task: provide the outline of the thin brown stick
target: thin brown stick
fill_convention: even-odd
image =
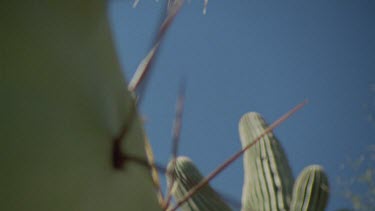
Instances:
[[[307,100],[306,100],[296,106],[277,120],[271,124],[268,128],[251,143],[236,153],[222,164],[211,173],[202,181],[197,185],[190,190],[183,199],[178,202],[177,203],[175,207],[171,209],[171,211],[175,211],[176,210],[199,190],[206,185],[215,177],[232,163],[237,159],[247,150],[253,146],[264,136],[278,126],[293,114],[304,106],[307,102]]]
[[[142,60],[128,85],[128,89],[132,92],[138,91],[137,101],[139,105],[142,99],[143,93],[147,84],[147,79],[151,72],[151,68],[156,56],[159,49],[161,43],[166,33],[167,29],[168,29],[181,8],[185,0],[180,0],[173,4],[172,8],[167,9],[167,16],[161,24],[152,48],[145,58]]]
[[[123,158],[125,160],[135,162],[139,164],[148,168],[152,168],[150,167],[157,169],[159,171],[167,174],[168,173],[166,167],[163,166],[163,165],[153,162],[154,163],[149,163],[149,161],[142,158],[136,156],[130,155],[126,154],[128,155],[124,155]]]
[[[172,138],[172,152],[171,152],[174,159],[177,157],[178,151],[179,141],[181,134],[182,122],[184,107],[185,103],[185,99],[186,85],[184,79],[181,84],[176,105],[176,115],[172,132],[173,133]]]
[[[145,147],[146,155],[147,159],[151,165],[150,168],[152,179],[154,186],[156,190],[157,197],[160,205],[161,204],[164,202],[164,201],[162,188],[160,183],[159,174],[158,170],[154,167],[155,161],[150,143],[147,137],[145,139]]]
[[[208,0],[204,0],[204,5],[203,12],[204,16],[207,12],[207,10]]]
[[[176,164],[176,160],[178,152],[178,149],[181,132],[182,124],[182,120],[184,107],[185,97],[185,92],[186,88],[185,85],[185,81],[182,81],[176,105],[176,115],[172,132],[173,133],[172,138],[172,164],[171,169],[174,169]],[[175,180],[175,176],[172,172],[168,172],[171,173],[171,183],[168,189],[168,191],[165,197],[165,201],[162,205],[163,209],[167,209],[170,203],[172,196],[172,188],[174,184]]]
[[[152,48],[147,55],[141,62],[138,67],[128,85],[128,90],[135,94],[136,102],[138,106],[140,105],[142,100],[143,94],[146,88],[147,80],[150,76],[152,66],[162,41],[165,36],[166,32],[181,8],[185,0],[178,0],[171,5],[167,1],[165,9],[165,14],[163,14],[158,31],[155,37]],[[123,131],[119,137],[121,137],[115,140],[113,151],[113,161],[115,168],[121,168],[123,165],[125,159],[130,157],[122,154],[119,146],[122,138],[127,131],[129,127],[124,127]],[[143,159],[132,158],[134,159],[132,160],[147,166]],[[151,168],[161,169],[160,166],[151,166]],[[133,7],[139,2],[135,1]],[[162,193],[160,186],[158,192]],[[159,194],[163,202],[162,195],[164,194]],[[166,13],[166,17],[164,16]]]

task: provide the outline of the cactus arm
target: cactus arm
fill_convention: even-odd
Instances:
[[[102,211],[131,210],[161,210],[154,192],[149,169],[134,162],[125,163],[124,169],[120,171],[113,168],[111,160],[111,150],[114,138],[118,136],[124,124],[129,118],[130,107],[134,102],[126,87],[125,81],[118,64],[110,33],[106,12],[106,1],[78,1],[68,0],[66,1],[11,1],[3,2],[0,8],[2,32],[0,34],[0,93],[1,97],[0,112],[0,132],[1,136],[0,147],[2,151],[0,155],[0,164],[2,168],[0,176],[0,210],[49,210],[53,211],[80,210]],[[131,128],[122,141],[121,151],[146,159],[144,145],[144,134],[138,117],[130,124]]]
[[[246,151],[244,157],[244,182],[242,200],[243,207],[242,210],[288,210],[291,196],[293,180],[291,169],[286,156],[279,142],[271,131],[266,135],[253,147]],[[241,119],[239,125],[240,138],[243,147],[248,145],[258,136],[265,131],[268,126],[260,115],[254,112],[251,112],[244,115]]]
[[[322,167],[318,165],[310,165],[303,170],[298,177],[294,185],[293,194],[290,211],[323,211],[327,204],[329,196],[329,189],[328,178]]]
[[[172,193],[176,201],[181,200],[189,191],[192,188],[198,184],[204,179],[200,172],[189,158],[181,156],[176,159],[175,168],[171,169],[173,167],[172,160],[168,165],[168,172],[172,172],[168,178],[168,185],[171,185],[171,174],[174,174],[175,177],[172,189]],[[231,210],[229,207],[215,191],[208,184],[191,197],[188,201],[181,206],[181,210],[186,211],[200,211],[198,210],[207,211],[227,211]]]

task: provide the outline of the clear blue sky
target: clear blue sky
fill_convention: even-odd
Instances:
[[[204,174],[207,174],[233,153],[241,148],[238,133],[238,121],[245,112],[258,111],[270,123],[301,101],[307,98],[310,103],[275,130],[276,134],[286,151],[295,176],[308,164],[321,164],[326,169],[333,189],[327,211],[351,205],[339,196],[335,181],[341,173],[340,166],[349,157],[356,157],[365,150],[368,145],[375,143],[375,126],[368,121],[370,107],[375,107],[375,91],[370,89],[375,82],[375,2],[367,0],[361,1],[253,1],[249,0],[225,1],[209,1],[207,15],[202,15],[203,1],[193,0],[184,6],[167,35],[157,60],[141,109],[142,114],[147,120],[146,128],[152,143],[157,161],[165,164],[170,156],[171,144],[171,131],[179,82],[182,77],[187,77],[187,93],[179,153],[191,157]],[[132,75],[138,64],[144,57],[150,48],[164,3],[146,0],[141,0],[136,10],[131,7],[132,2],[112,0],[109,7],[109,14],[113,29],[120,61],[128,78]],[[243,181],[242,158],[211,183],[216,189],[235,198],[240,201]]]

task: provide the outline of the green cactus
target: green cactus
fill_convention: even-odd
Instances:
[[[293,179],[291,170],[286,156],[279,142],[271,131],[261,139],[251,148],[244,153],[244,182],[242,200],[242,210],[258,210],[267,211],[288,210],[292,192]],[[239,125],[240,138],[243,147],[248,145],[257,137],[264,132],[268,126],[260,115],[259,113],[251,112],[244,115],[241,119]]]
[[[65,1],[3,1],[0,10],[0,24],[2,28],[0,35],[0,45],[2,49],[0,56],[0,90],[1,95],[0,116],[1,151],[0,158],[1,173],[0,178],[0,210],[35,210],[68,211],[89,210],[93,211],[138,210],[161,210],[155,194],[149,169],[134,162],[125,162],[123,170],[115,170],[112,164],[112,151],[113,142],[135,111],[132,107],[134,102],[127,88],[119,65],[113,44],[106,12],[106,0],[87,0],[81,1],[67,0]],[[130,127],[120,146],[123,153],[133,155],[146,160],[144,145],[144,132],[137,114],[133,122],[129,123]]]
[[[251,148],[245,152],[244,159],[244,171],[245,173],[242,200],[242,210],[273,210],[308,211],[323,211],[328,201],[328,179],[322,168],[317,165],[312,165],[304,169],[293,186],[293,193],[291,189],[294,182],[287,158],[280,144],[273,134],[270,132],[262,138]],[[244,114],[240,121],[239,126],[241,141],[243,147],[248,145],[266,130],[268,126],[260,115],[254,112]]]
[[[327,204],[329,196],[329,188],[328,179],[322,167],[318,165],[310,165],[303,170],[298,177],[294,185],[293,194],[290,211],[323,211]]]
[[[168,172],[173,172],[168,174],[168,185],[170,186],[173,180],[173,187],[171,188],[174,198],[178,201],[184,197],[188,192],[192,188],[202,181],[204,177],[203,177],[199,171],[190,159],[183,156],[181,156],[176,159],[175,166],[172,160],[168,165]],[[197,211],[201,210],[204,211],[208,210],[217,211],[226,211],[231,210],[229,207],[212,188],[208,184],[196,193],[185,203],[181,206],[181,210],[188,211]],[[171,178],[174,177],[174,179]]]

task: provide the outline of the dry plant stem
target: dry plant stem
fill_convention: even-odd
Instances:
[[[174,122],[174,126],[172,132],[173,133],[172,138],[172,168],[173,170],[176,164],[176,159],[178,152],[178,148],[181,131],[184,106],[185,98],[185,89],[186,91],[185,81],[183,81],[180,88],[179,92],[179,96],[176,105],[176,117]],[[173,173],[171,176],[171,185],[168,190],[167,194],[165,198],[165,201],[162,206],[163,209],[167,209],[170,203],[172,195],[172,188],[175,181],[175,176]]]
[[[205,15],[207,11],[208,0],[204,0],[203,14]],[[138,4],[140,0],[134,0],[133,4],[133,8],[137,7]],[[159,0],[155,0],[157,1]]]
[[[152,168],[150,167],[157,169],[157,170],[166,174],[168,174],[167,168],[159,164],[155,163],[149,163],[149,161],[142,158],[136,157],[137,156],[128,155],[124,155],[122,158],[122,159],[130,161],[135,162],[148,168]]]
[[[307,100],[306,100],[296,106],[277,120],[271,124],[268,128],[251,143],[236,153],[211,173],[201,182],[189,191],[183,199],[178,202],[177,203],[175,207],[171,209],[171,211],[175,211],[193,195],[204,186],[206,185],[215,177],[222,171],[237,159],[247,150],[253,146],[265,135],[281,124],[283,122],[289,117],[304,106],[307,102]]]
[[[139,106],[142,100],[143,93],[146,88],[147,83],[147,79],[150,74],[153,62],[157,54],[158,49],[167,30],[173,21],[178,12],[182,6],[184,1],[179,1],[171,7],[166,7],[166,12],[167,16],[160,25],[157,35],[152,48],[145,58],[140,63],[128,86],[129,91],[136,94],[136,102]],[[125,159],[131,159],[146,166],[151,165],[148,163],[141,159],[131,158],[128,156],[122,154],[120,150],[120,140],[129,129],[126,124],[120,137],[116,139],[113,149],[113,161],[115,168],[121,168]],[[162,191],[160,187],[159,187],[158,191],[161,199],[164,203]],[[161,169],[166,172],[165,168],[163,169],[159,166],[151,166],[159,170]],[[133,7],[139,2],[135,1]],[[131,120],[134,118],[132,116]]]
[[[204,0],[204,6],[203,13],[204,15],[208,12],[207,11],[208,0]]]
[[[185,1],[181,0],[173,6],[167,13],[167,16],[161,25],[152,48],[148,54],[142,61],[138,67],[130,82],[129,81],[128,89],[132,92],[138,91],[138,97],[137,101],[139,105],[143,96],[142,94],[146,87],[147,83],[147,78],[149,77],[151,68],[154,60],[157,54],[157,52],[167,30],[173,21],[178,12],[181,8],[184,2]]]
[[[155,161],[150,143],[148,139],[149,138],[145,138],[145,148],[147,159],[152,167],[150,167],[152,179],[156,192],[159,203],[159,204],[163,204],[164,200],[163,196],[163,192],[161,186],[159,177],[159,173],[158,169],[155,168]]]
[[[134,8],[137,6],[140,0],[135,0],[133,3],[132,7],[133,5],[133,9]]]
[[[185,82],[183,81],[180,88],[177,102],[176,107],[176,117],[174,122],[174,126],[172,132],[173,132],[172,145],[173,143],[172,154],[174,160],[177,156],[178,152],[179,139],[180,139],[182,124],[182,120],[184,108],[185,100],[185,91],[186,89]]]

